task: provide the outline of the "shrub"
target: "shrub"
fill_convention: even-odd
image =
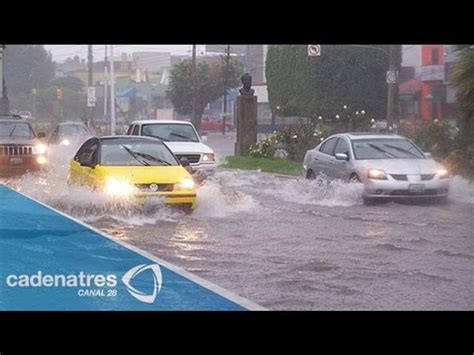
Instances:
[[[417,130],[415,132],[412,138],[424,151],[429,152],[436,158],[446,158],[455,148],[455,133],[451,124],[447,121],[439,122],[437,119],[424,124]]]
[[[414,134],[412,138],[424,151],[431,152],[434,158],[440,161],[454,174],[458,174],[470,178],[474,178],[474,143],[472,140],[466,141],[458,129],[447,121],[441,121],[435,120],[428,123],[424,123]]]
[[[322,123],[315,123],[305,124],[295,127],[288,127],[279,132],[274,132],[268,136],[262,139],[250,148],[250,156],[258,158],[290,159],[297,161],[302,161],[307,150],[311,149],[320,143],[322,139],[328,135],[330,130],[329,127]]]

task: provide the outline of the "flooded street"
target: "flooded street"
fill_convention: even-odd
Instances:
[[[156,204],[136,208],[128,201],[110,201],[105,197],[80,188],[73,188],[66,185],[67,163],[72,153],[62,150],[50,153],[54,162],[45,173],[28,175],[6,182],[18,190],[86,222],[112,235],[272,310],[474,310],[474,294],[473,185],[457,176],[452,180],[450,201],[444,205],[423,205],[390,203],[372,206],[362,205],[362,185],[281,177],[254,171],[236,171],[219,168],[198,191],[197,209],[190,215]],[[208,141],[220,157],[232,153],[233,137],[216,135]]]

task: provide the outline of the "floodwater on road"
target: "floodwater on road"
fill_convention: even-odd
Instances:
[[[19,190],[99,228],[121,240],[136,246],[272,310],[474,310],[474,245],[473,225],[474,185],[459,177],[453,179],[449,203],[442,205],[390,203],[365,207],[361,200],[362,185],[287,178],[257,172],[219,169],[198,191],[198,203],[195,212],[188,214],[163,206],[159,203],[139,207],[133,206],[131,201],[116,201],[83,188],[73,188],[66,185],[67,163],[71,153],[63,151],[50,153],[55,162],[47,172],[28,175],[6,182]]]

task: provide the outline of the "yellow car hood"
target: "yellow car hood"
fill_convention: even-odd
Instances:
[[[96,166],[96,172],[97,176],[103,179],[110,178],[114,178],[127,181],[134,184],[145,184],[154,183],[173,184],[178,182],[185,178],[191,178],[191,177],[187,170],[180,166]]]

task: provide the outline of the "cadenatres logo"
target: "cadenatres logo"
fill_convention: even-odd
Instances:
[[[33,274],[25,274],[19,275],[11,274],[6,277],[6,286],[14,288],[28,288],[32,287],[37,288],[78,288],[77,295],[81,297],[114,297],[118,295],[117,284],[117,276],[113,274],[91,274],[81,271],[76,274],[44,274],[41,270]],[[123,275],[122,281],[129,293],[138,300],[145,303],[153,303],[161,290],[162,282],[162,274],[159,264],[143,264],[132,268]],[[151,271],[151,291],[149,286],[147,292],[141,291],[132,286],[133,280],[147,270]],[[145,283],[150,286],[149,281],[145,281],[142,274],[142,278],[136,280],[136,283]]]
[[[123,276],[122,281],[125,285],[129,293],[134,297],[140,301],[147,303],[153,303],[161,289],[162,281],[162,277],[161,270],[158,264],[151,264],[149,265],[143,264],[135,267],[131,269]],[[131,281],[138,275],[143,272],[149,270],[152,272],[153,282],[153,289],[151,294],[147,294],[135,288],[131,285]]]

